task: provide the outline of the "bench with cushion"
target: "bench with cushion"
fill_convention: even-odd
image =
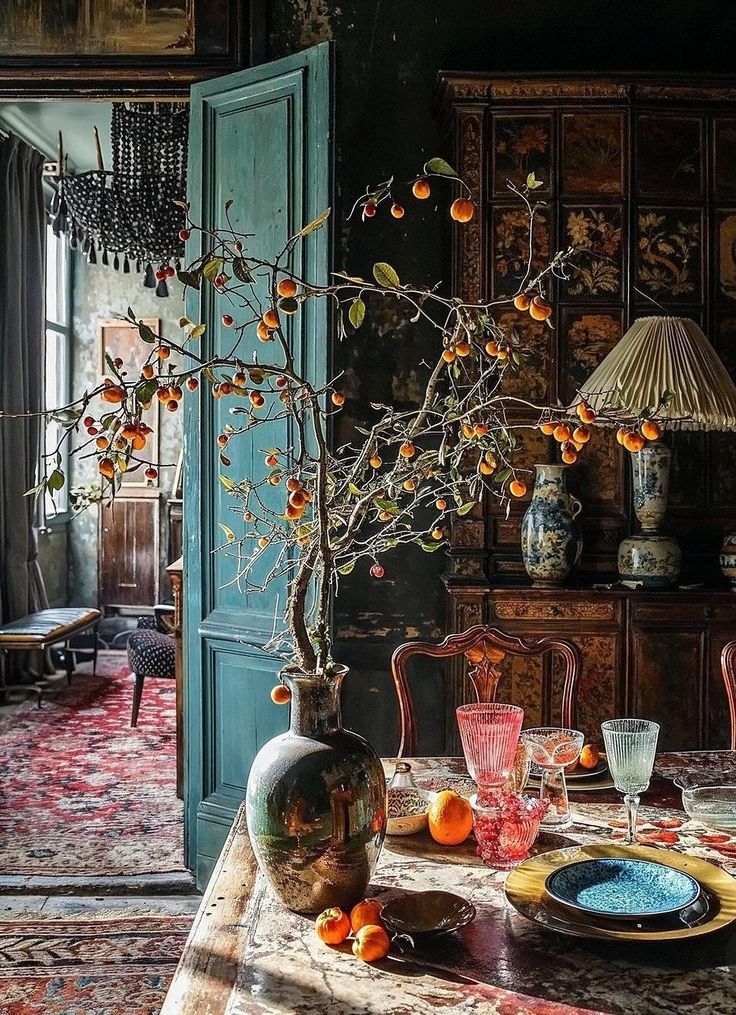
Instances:
[[[71,637],[97,625],[101,616],[100,610],[89,608],[53,608],[40,611],[0,626],[0,652],[15,650],[43,650],[60,643],[66,643],[65,664],[68,684],[70,683],[74,669],[74,655],[68,644]],[[4,690],[21,690],[37,694],[39,707],[41,703],[42,686],[37,683],[6,686]],[[96,643],[93,652],[93,674],[96,673],[97,652]]]

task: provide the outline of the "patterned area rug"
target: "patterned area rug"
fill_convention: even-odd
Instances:
[[[146,680],[138,727],[129,728],[133,687],[128,667],[121,667],[121,653],[101,653],[96,678],[81,668],[70,688],[65,685],[46,698],[40,710],[30,701],[0,723],[0,754],[4,759],[0,793],[0,875],[134,875],[183,871],[183,806],[176,796],[175,709],[174,680]]]
[[[193,919],[188,916],[111,920],[55,921],[52,929],[48,922],[0,923],[0,1014],[5,1015],[155,1015],[160,1009]]]

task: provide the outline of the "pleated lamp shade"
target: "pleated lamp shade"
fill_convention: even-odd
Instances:
[[[673,430],[736,430],[736,386],[701,329],[694,321],[685,318],[660,316],[641,318],[635,322],[581,388],[581,395],[596,411],[615,410],[634,418],[647,408],[653,413],[667,392],[671,393],[668,403],[653,416],[661,425]]]

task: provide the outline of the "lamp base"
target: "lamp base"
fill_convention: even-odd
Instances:
[[[618,569],[621,580],[642,582],[645,588],[670,588],[680,575],[682,562],[681,552],[677,541],[667,536],[643,533],[623,540],[618,549]]]

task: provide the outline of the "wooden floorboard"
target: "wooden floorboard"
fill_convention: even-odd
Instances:
[[[195,892],[195,880],[189,872],[127,876],[72,876],[8,875],[0,876],[0,898],[6,894],[65,895],[166,895],[191,894]]]

